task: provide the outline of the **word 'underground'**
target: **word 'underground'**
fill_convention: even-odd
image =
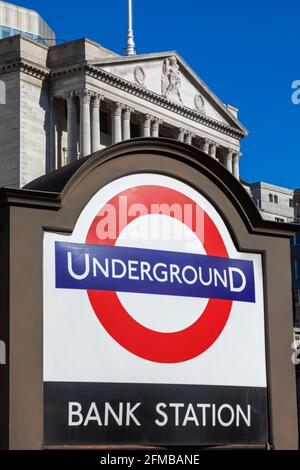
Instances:
[[[254,270],[252,261],[211,256],[197,254],[125,247],[96,245],[56,242],[55,247],[56,269],[56,288],[142,293],[179,296],[233,300],[248,302],[255,302]]]

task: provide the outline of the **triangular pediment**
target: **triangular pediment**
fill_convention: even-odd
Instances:
[[[236,117],[235,108],[226,106],[209,88],[206,84],[188,65],[176,52],[169,52],[153,54],[141,55],[126,57],[120,56],[100,61],[89,61],[89,64],[95,67],[100,68],[118,77],[134,84],[156,94],[164,97],[170,101],[186,107],[224,124],[237,129],[246,135],[247,131]]]

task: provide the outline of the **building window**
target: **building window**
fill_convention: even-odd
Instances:
[[[300,264],[299,260],[294,260],[294,266],[293,279],[296,281],[300,279]]]
[[[269,202],[273,203],[273,194],[269,194]]]
[[[282,222],[280,223],[284,222],[284,219],[283,218],[275,217],[275,221],[278,222]]]
[[[274,195],[274,203],[278,204],[278,196],[276,195]]]
[[[100,114],[100,130],[102,133],[109,134],[109,127],[108,123],[109,121],[108,117],[108,113],[103,111],[101,111]]]
[[[293,199],[289,199],[289,207],[292,207],[290,208],[294,207],[294,203]]]
[[[130,130],[131,138],[133,138],[140,137],[141,135],[140,127],[139,125],[134,123],[130,123]]]

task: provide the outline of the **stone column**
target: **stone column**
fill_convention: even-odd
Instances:
[[[159,118],[153,118],[152,129],[152,137],[159,137],[159,127],[162,122]]]
[[[183,142],[184,142],[185,138],[185,134],[186,132],[184,128],[179,128],[178,133],[178,141]]]
[[[241,154],[240,152],[235,152],[233,155],[233,174],[239,181],[239,161]]]
[[[75,98],[76,96],[74,92],[70,92],[65,96],[67,103],[67,164],[77,159],[77,122],[76,103]]]
[[[57,160],[56,155],[57,157],[56,148],[56,128],[57,126],[55,116],[54,105],[55,101],[53,95],[50,99],[50,114],[49,118],[50,122],[49,143],[49,158],[46,165],[46,172],[52,171],[56,169],[57,169]]]
[[[104,98],[103,96],[96,93],[95,93],[92,98],[91,103],[92,133],[92,144],[91,148],[92,152],[97,152],[100,148],[100,103]]]
[[[227,170],[231,173],[233,172],[233,163],[232,159],[233,155],[233,149],[228,149],[227,153],[225,157],[225,166]]]
[[[125,106],[124,109],[122,124],[123,130],[123,140],[127,140],[131,138],[130,131],[130,121],[131,113],[135,111],[134,110],[133,108],[129,106]]]
[[[207,154],[209,154],[209,149],[211,141],[209,139],[205,138],[204,140],[203,151],[204,152]]]
[[[122,110],[124,106],[119,102],[115,102],[113,106],[112,111],[112,144],[122,141],[122,135],[121,120]]]
[[[186,134],[185,141],[187,144],[192,145],[192,138],[196,135],[193,132],[189,131]]]
[[[216,150],[218,146],[218,144],[214,142],[211,142],[210,149],[210,155],[212,158],[217,159],[216,154]]]
[[[151,135],[151,126],[152,116],[150,114],[146,114],[144,117],[143,127],[142,131],[143,133],[143,137],[150,137]]]
[[[80,100],[80,158],[85,157],[91,153],[91,137],[90,114],[90,109],[91,93],[87,90],[83,90],[78,93]]]

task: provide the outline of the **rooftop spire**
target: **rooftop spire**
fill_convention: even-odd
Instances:
[[[124,55],[127,56],[131,56],[136,55],[136,52],[134,38],[132,24],[132,0],[128,0],[128,28],[126,46],[124,51]]]

